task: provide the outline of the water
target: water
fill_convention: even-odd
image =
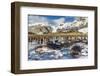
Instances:
[[[69,53],[70,50],[68,48],[64,48],[60,50],[57,50],[49,52],[45,52],[40,54],[34,51],[36,50],[34,49],[29,50],[28,59],[31,60],[48,60],[61,59],[71,59],[72,58],[70,54]]]
[[[70,55],[70,49],[73,45],[71,47],[68,47],[66,48],[65,47],[58,50],[58,49],[54,50],[53,49],[49,49],[47,51],[41,53],[40,52],[36,52],[36,49],[32,49],[32,45],[31,45],[31,48],[30,47],[28,52],[28,60],[57,60],[57,59],[76,59],[75,57],[73,57]],[[76,44],[76,45],[80,45],[83,49],[82,49],[82,58],[87,57],[88,53],[87,51],[89,50],[87,49],[87,45],[81,43]],[[75,45],[75,44],[74,44]],[[34,45],[33,45],[34,46]],[[38,45],[39,46],[39,45]],[[80,57],[81,58],[81,57]]]

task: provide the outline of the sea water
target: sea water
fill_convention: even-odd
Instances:
[[[69,47],[66,48],[66,47],[64,47],[58,50],[58,49],[54,50],[53,49],[48,49],[48,51],[47,52],[40,53],[36,52],[36,49],[32,48],[32,44],[31,44],[31,48],[28,50],[28,60],[57,60],[57,59],[76,59],[70,55],[70,52],[71,50],[70,50],[70,47],[72,47],[73,45]],[[87,45],[84,44],[83,46],[83,43],[79,43],[75,45],[80,45],[83,49],[82,50],[83,55],[85,55],[85,56],[83,56],[83,59],[84,57],[87,57],[88,53]],[[34,45],[33,46],[34,46]],[[36,46],[36,45],[35,45]],[[39,45],[38,46],[39,46]],[[49,51],[49,52],[48,52]]]

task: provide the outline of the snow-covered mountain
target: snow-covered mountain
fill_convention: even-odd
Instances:
[[[53,29],[49,26],[45,24],[41,23],[35,23],[37,24],[32,24],[32,25],[28,27],[28,31],[33,33],[34,34],[46,34],[52,32]]]
[[[88,25],[87,18],[82,18],[84,19],[76,19],[75,21],[71,22],[69,22],[61,23],[56,26],[46,23],[39,23],[29,24],[29,29],[28,27],[29,32],[31,32],[35,34],[46,34],[52,32],[66,32],[70,30],[76,30],[80,32],[87,33],[87,27]]]
[[[82,29],[86,28],[87,30],[88,22],[87,22],[88,21],[87,18],[84,18],[79,20],[78,18],[78,19],[72,22],[66,22],[66,23],[59,24],[59,26],[56,28],[59,29],[61,31],[65,32],[65,31],[68,31],[68,30],[80,30],[81,31]],[[81,30],[80,30],[81,29]],[[82,32],[83,32],[83,31]],[[87,32],[87,31],[86,31]]]
[[[83,28],[78,30],[79,32],[88,33],[88,28]]]

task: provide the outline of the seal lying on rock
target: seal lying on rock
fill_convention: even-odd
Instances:
[[[81,56],[81,52],[82,48],[80,46],[76,45],[72,47],[71,50],[70,55],[74,58],[79,58]]]

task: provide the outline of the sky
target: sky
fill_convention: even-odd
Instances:
[[[55,26],[59,25],[59,24],[67,22],[71,22],[75,21],[76,17],[72,16],[56,16],[42,15],[28,15],[28,24],[42,23],[49,24]]]
[[[40,24],[44,24],[42,25],[45,26],[43,25],[52,27],[53,31],[53,32],[57,32],[56,31],[59,27],[60,29],[63,28],[68,28],[69,27],[70,28],[74,28],[75,27],[79,28],[80,24],[81,23],[76,20],[83,18],[84,20],[84,18],[87,19],[87,17],[83,17],[69,16],[58,16],[44,15],[34,15],[30,14],[32,15],[28,15],[28,26],[35,26],[40,23]],[[58,26],[63,23],[64,23],[63,26]],[[77,24],[74,25],[74,23],[76,23],[77,21]],[[73,24],[73,25],[72,26],[72,24]]]

